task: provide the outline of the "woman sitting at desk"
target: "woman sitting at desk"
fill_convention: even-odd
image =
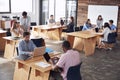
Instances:
[[[110,24],[106,22],[105,24],[104,22],[104,28],[103,33],[102,31],[103,36],[100,40],[99,47],[98,45],[99,48],[103,47],[104,49],[105,45],[104,42],[108,42],[108,34],[111,33],[111,29],[109,25]]]
[[[87,30],[92,28],[92,25],[90,19],[87,19],[87,20],[82,29],[82,31]]]
[[[74,32],[74,17],[71,16],[69,22],[68,26],[67,24],[67,29],[64,29],[63,32]]]
[[[20,34],[20,27],[18,23],[19,22],[14,21],[11,28],[11,33],[13,37],[18,37]]]

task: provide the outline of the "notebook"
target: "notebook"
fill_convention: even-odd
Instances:
[[[33,57],[35,57],[43,55],[45,52],[46,47],[44,46],[42,47],[36,47],[33,52]]]
[[[50,59],[54,65],[58,62],[59,58],[57,57],[55,57],[51,58],[47,52],[43,55],[44,57],[44,59],[48,62],[50,62]]]

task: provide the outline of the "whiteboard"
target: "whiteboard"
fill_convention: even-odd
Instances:
[[[112,19],[114,21],[114,25],[117,25],[118,13],[118,6],[111,6],[97,5],[89,5],[88,8],[88,17],[91,21],[92,24],[96,24],[96,21],[98,17],[98,15],[102,15],[103,21],[103,25],[104,23],[105,22],[110,22],[108,21]]]
[[[0,13],[6,12],[10,12],[10,0],[0,0]]]

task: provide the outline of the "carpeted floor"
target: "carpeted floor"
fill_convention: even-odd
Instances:
[[[80,52],[81,59],[83,63],[82,62],[81,70],[82,80],[120,80],[120,57],[119,59],[120,55],[120,42],[117,42],[117,43],[113,49],[114,50],[108,51],[107,51],[103,49],[97,49],[95,50],[95,54],[91,56],[87,57],[85,56],[83,52]],[[15,63],[11,61],[9,61],[3,58],[2,55],[3,57],[3,52],[0,52],[0,80],[13,80],[14,69]],[[54,41],[46,41],[48,47],[49,47],[57,51],[62,51],[61,44],[63,42],[59,41],[60,42]]]

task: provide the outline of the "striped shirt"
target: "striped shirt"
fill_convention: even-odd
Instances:
[[[79,52],[71,49],[72,50],[69,50],[64,54],[61,56],[57,64],[55,64],[59,67],[63,68],[63,72],[61,74],[64,80],[67,80],[67,76],[66,78],[68,70],[71,66],[74,66],[80,63],[81,62],[80,57],[80,56]]]

